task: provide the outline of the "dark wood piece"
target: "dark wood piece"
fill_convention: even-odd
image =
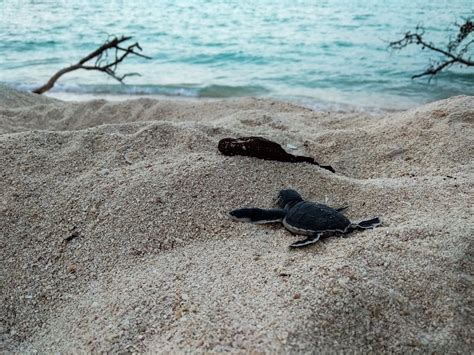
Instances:
[[[296,156],[288,153],[277,143],[261,137],[241,137],[239,138],[225,138],[219,141],[218,146],[219,151],[223,154],[229,156],[239,155],[244,156],[248,156],[266,160],[271,160],[296,163],[302,162],[317,165],[334,173],[335,171],[331,166],[321,165],[319,163],[315,162],[313,158],[304,156]]]

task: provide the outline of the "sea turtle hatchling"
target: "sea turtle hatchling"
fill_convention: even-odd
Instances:
[[[241,208],[229,212],[230,217],[235,220],[258,224],[280,222],[292,233],[306,235],[306,239],[300,240],[290,245],[291,248],[303,247],[317,242],[322,235],[338,233],[346,234],[358,229],[371,229],[381,224],[379,217],[368,220],[365,220],[357,223],[353,223],[342,214],[343,208],[335,209],[325,205],[304,200],[296,190],[289,189],[279,191],[277,202],[279,209]]]

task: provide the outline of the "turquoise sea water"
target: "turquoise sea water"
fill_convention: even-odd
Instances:
[[[164,1],[44,1],[0,0],[0,83],[26,90],[43,83],[58,70],[75,62],[93,50],[105,40],[108,34],[131,35],[153,59],[130,58],[119,69],[119,73],[138,72],[143,76],[129,78],[125,86],[98,72],[77,71],[62,77],[53,91],[75,94],[88,93],[106,94],[161,95],[203,97],[266,96],[297,101],[316,108],[345,107],[400,109],[459,94],[474,95],[474,70],[454,68],[428,83],[427,79],[410,80],[411,75],[422,71],[434,56],[415,47],[398,52],[387,50],[387,41],[397,39],[418,24],[424,24],[429,39],[436,43],[446,43],[453,29],[452,24],[462,17],[473,18],[474,4],[472,0],[439,1],[435,0],[298,1],[294,0],[268,1],[206,1],[202,0]]]

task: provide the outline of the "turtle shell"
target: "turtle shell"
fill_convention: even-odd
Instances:
[[[334,231],[345,232],[351,223],[343,214],[328,206],[311,202],[303,201],[298,203],[288,210],[287,214],[283,222],[286,228],[295,233],[300,234],[312,234],[315,232]]]

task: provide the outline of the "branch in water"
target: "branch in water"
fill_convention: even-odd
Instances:
[[[50,78],[46,84],[33,90],[33,93],[41,94],[53,88],[56,82],[62,75],[79,69],[100,71],[105,73],[121,83],[124,84],[124,78],[131,76],[140,76],[140,73],[129,73],[119,76],[116,72],[118,65],[129,55],[135,55],[146,59],[150,59],[152,58],[137,52],[137,50],[142,51],[142,49],[138,42],[125,47],[119,45],[129,40],[133,37],[127,36],[123,36],[121,37],[112,37],[112,39],[108,40],[101,46],[75,64],[61,70],[56,73]],[[109,61],[109,50],[114,52],[113,60]],[[93,65],[87,65],[85,64],[94,58],[96,59]]]
[[[449,42],[446,49],[441,48],[424,39],[425,31],[422,26],[417,26],[415,32],[416,33],[406,32],[403,38],[397,41],[390,42],[389,47],[393,49],[400,50],[412,44],[418,45],[423,49],[428,49],[433,52],[440,54],[441,58],[428,66],[423,73],[413,75],[412,79],[418,78],[424,76],[430,76],[430,79],[441,71],[450,67],[455,64],[458,64],[469,67],[474,66],[474,61],[472,61],[470,57],[466,59],[466,54],[474,41],[472,40],[465,42],[468,37],[474,32],[474,24],[471,20],[466,20],[462,25],[456,25],[459,29],[456,38]]]

